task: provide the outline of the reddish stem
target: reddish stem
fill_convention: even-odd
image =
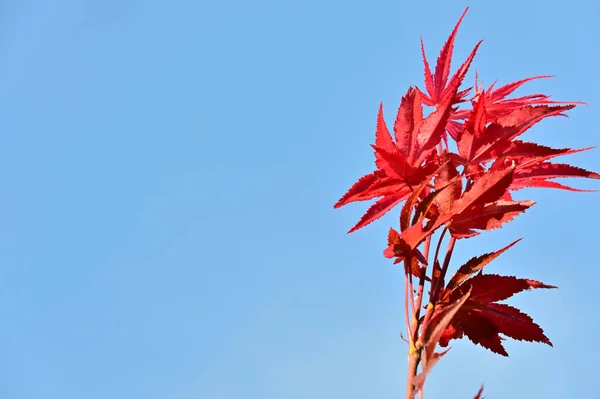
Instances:
[[[417,373],[425,331],[433,315],[438,296],[448,268],[456,240],[456,237],[451,236],[441,269],[439,277],[435,279],[435,265],[437,261],[442,241],[448,228],[444,228],[437,243],[435,254],[433,259],[434,265],[432,269],[431,282],[430,299],[423,323],[419,322],[425,280],[426,270],[425,266],[421,271],[419,282],[419,291],[415,302],[414,297],[411,306],[413,318],[412,328],[408,329],[409,341],[408,366],[408,372],[406,398],[412,398],[414,387],[413,380]],[[407,329],[409,325],[409,319],[408,290],[409,288],[412,296],[413,289],[411,267],[412,259],[408,258],[404,259],[405,269],[405,310]],[[426,239],[424,255],[428,260],[431,241],[431,235]],[[423,391],[420,389],[420,397],[423,398]],[[410,275],[410,285],[409,282],[409,273]]]
[[[413,380],[417,373],[418,366],[420,361],[420,351],[414,344],[418,336],[419,326],[420,311],[424,289],[426,270],[426,265],[423,265],[420,274],[417,298],[412,297],[412,311],[413,317],[412,330],[408,330],[409,338],[408,372],[406,398],[412,398],[414,387]],[[411,296],[413,291],[412,279],[412,275],[410,267],[412,261],[410,258],[405,260],[405,267],[406,277],[410,273],[410,284]],[[431,236],[428,236],[425,242],[424,255],[425,259],[429,259],[429,253],[431,241]],[[405,303],[405,312],[408,312],[408,307]],[[421,399],[422,399],[424,393],[420,390]]]
[[[409,274],[411,274],[410,266],[413,262],[410,256],[404,259],[405,269],[405,315],[408,339],[409,346],[408,357],[408,367],[407,386],[406,397],[411,399],[414,383],[413,385],[413,380],[417,373],[418,359],[419,355],[415,348],[411,325],[409,321],[409,304],[408,306],[409,295],[408,291],[412,286],[412,280],[409,287]],[[414,309],[414,301],[412,301],[412,306]]]
[[[419,360],[419,354],[416,350],[412,351],[409,350],[408,359],[408,374],[406,394],[407,399],[413,399],[413,393],[414,387],[413,380],[417,373],[417,369]],[[411,345],[411,348],[414,348],[414,345]]]
[[[424,250],[423,254],[425,259],[427,259],[429,258],[429,254],[431,239],[431,235],[426,238]],[[424,266],[426,266],[425,264]]]
[[[409,340],[408,367],[407,390],[406,392],[407,398],[411,398],[413,393],[414,387],[413,380],[417,373],[418,366],[420,362],[421,348],[421,340],[417,341],[419,334],[419,328],[421,323],[419,321],[423,295],[425,282],[426,270],[425,264],[420,273],[418,293],[416,300],[416,304],[413,308],[413,320],[412,329],[408,330]],[[405,308],[406,322],[408,326],[408,312],[409,308],[407,303],[408,297],[406,293],[406,287],[412,289],[412,284],[407,287],[408,276],[411,259],[405,259]],[[436,251],[434,257],[434,265],[437,260],[439,253],[440,247],[447,229],[445,227],[442,232],[436,247]],[[431,241],[431,236],[428,236],[425,243],[424,256],[428,260]],[[429,310],[425,316],[427,321],[430,314]],[[421,389],[419,397],[423,398],[423,392]],[[432,285],[433,281],[434,274],[432,271]],[[422,334],[423,328],[420,329]]]
[[[408,275],[409,274],[405,273],[404,286],[404,297],[405,317],[406,329],[408,337],[409,342],[409,346],[413,347],[414,343],[413,338],[411,334],[411,328],[409,312],[410,311],[408,303],[408,291],[409,287],[408,280]],[[405,263],[407,260],[409,259],[405,259]]]
[[[434,286],[432,278],[432,289],[430,294],[430,298],[425,317],[421,327],[419,338],[417,342],[417,347],[421,347],[423,344],[424,335],[428,325],[433,315],[438,298],[439,292],[441,289],[442,284],[439,282],[443,281],[448,268],[449,264],[456,241],[455,237],[451,236],[446,253],[443,264],[441,268],[440,275],[438,279],[437,278]],[[444,237],[440,237],[440,240]]]
[[[431,278],[431,286],[430,297],[437,280],[435,276],[435,263],[439,263],[438,260],[439,253],[443,239],[448,229],[445,227],[442,232],[436,246],[436,249],[433,260],[433,266]]]
[[[409,296],[411,308],[412,316],[413,314],[412,326],[414,326],[415,322],[414,318],[416,317],[415,300],[414,291],[413,280],[412,271],[408,271],[407,276],[408,274],[409,282],[409,292],[410,290]],[[411,334],[412,329],[406,332],[409,334]]]
[[[456,241],[456,238],[452,235],[449,241],[448,246],[444,260],[441,270],[439,279],[437,279],[435,286],[433,290],[430,302],[435,305],[438,299],[439,292],[442,288],[443,283],[450,261]]]
[[[414,318],[417,322],[413,324],[413,328],[412,332],[413,336],[413,341],[416,341],[418,332],[420,314],[421,310],[424,288],[426,273],[426,265],[423,265],[420,275],[419,282],[418,291],[415,302],[416,302],[414,314]],[[429,253],[431,241],[431,236],[427,236],[425,243],[424,254],[425,259],[429,259]],[[438,249],[439,251],[439,244]]]

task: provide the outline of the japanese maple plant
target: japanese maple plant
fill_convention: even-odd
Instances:
[[[494,83],[486,89],[475,79],[474,87],[462,88],[463,81],[481,42],[477,43],[466,60],[451,75],[451,61],[456,33],[468,9],[461,17],[443,47],[432,72],[421,41],[425,77],[423,90],[411,87],[402,98],[391,133],[386,125],[381,105],[377,120],[374,149],[376,169],[358,180],[336,204],[335,208],[354,202],[378,198],[349,232],[353,232],[367,225],[402,203],[398,229],[390,227],[384,256],[404,265],[404,301],[408,348],[408,376],[406,397],[423,396],[423,384],[432,368],[449,349],[436,353],[436,346],[447,347],[451,340],[465,337],[499,355],[508,356],[502,342],[506,337],[552,345],[542,329],[527,315],[516,308],[500,302],[524,290],[555,287],[531,279],[485,273],[483,268],[518,242],[517,240],[494,252],[476,256],[458,267],[451,267],[451,258],[457,242],[503,226],[533,205],[533,200],[514,200],[511,192],[529,187],[582,191],[562,184],[552,179],[568,177],[600,178],[599,174],[563,163],[551,162],[553,158],[590,149],[556,149],[520,139],[521,135],[544,118],[563,115],[580,103],[553,101],[543,93],[510,98],[514,91],[529,81],[549,76],[531,77],[498,87]],[[428,106],[431,111],[425,117],[423,108]]]

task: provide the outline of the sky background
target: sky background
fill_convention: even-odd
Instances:
[[[333,204],[358,177],[372,171],[375,118],[381,100],[390,122],[408,85],[423,85],[419,36],[433,60],[466,5],[464,1],[232,1],[0,1],[0,399],[207,399],[402,398],[406,371],[406,344],[398,337],[402,327],[402,270],[382,256],[388,227],[396,224],[397,211],[358,232],[345,235],[368,206],[363,202],[333,211]],[[597,381],[598,333],[598,230],[600,194],[531,190],[520,195],[539,203],[504,229],[457,245],[453,264],[499,248],[523,235],[525,239],[487,268],[492,272],[526,277],[561,286],[559,290],[522,293],[510,300],[540,323],[555,346],[507,341],[508,359],[465,341],[459,341],[427,380],[426,398],[471,399],[483,382],[488,398],[600,398]],[[503,83],[534,75],[555,74],[557,79],[533,82],[519,93],[544,92],[557,99],[588,101],[565,118],[548,119],[524,136],[558,148],[600,145],[597,117],[600,108],[598,2],[579,0],[569,2],[508,0],[501,2],[473,2],[457,38],[456,65],[480,38],[485,40],[473,65],[487,85],[497,78]],[[564,159],[589,169],[600,170],[600,149]],[[576,181],[577,188],[600,188],[597,181]]]

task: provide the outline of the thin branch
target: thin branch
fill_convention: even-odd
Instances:
[[[408,270],[408,273],[407,273],[409,281],[409,289],[410,291],[409,296],[411,308],[412,313],[413,317],[412,325],[416,324],[415,323],[414,317],[415,318],[417,314],[415,307],[415,299],[414,292],[413,279],[412,270]],[[412,331],[410,330],[408,331],[409,335]]]
[[[408,303],[408,291],[409,287],[408,280],[408,275],[405,271],[404,288],[404,297],[405,317],[406,329],[408,337],[409,337],[409,346],[410,346],[414,345],[411,333],[410,315],[409,314],[410,311]],[[405,259],[405,263],[407,260],[409,259]]]
[[[443,283],[440,283],[440,281],[443,281],[445,277],[450,261],[456,241],[456,238],[452,235],[449,241],[448,246],[444,260],[441,270],[439,279],[437,279],[436,283],[432,292],[431,298],[430,302],[435,305],[437,301],[439,293],[442,288]]]
[[[433,287],[436,285],[435,268],[435,264],[438,263],[438,259],[439,253],[443,239],[447,231],[447,227],[444,227],[437,244],[436,249],[433,260],[433,266],[431,278],[431,288],[433,291]]]
[[[415,302],[416,302],[415,307],[414,317],[417,321],[416,325],[413,325],[413,329],[412,333],[413,337],[413,341],[416,341],[418,332],[419,322],[420,315],[424,290],[425,279],[427,270],[424,264],[420,274],[418,290]],[[426,238],[424,251],[424,255],[425,259],[429,260],[429,253],[431,241],[431,235]],[[438,245],[438,252],[439,250],[439,243]],[[437,251],[436,254],[437,257]]]

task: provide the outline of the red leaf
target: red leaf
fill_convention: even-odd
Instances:
[[[441,213],[451,213],[455,202],[460,196],[462,192],[462,184],[461,180],[457,178],[459,175],[455,165],[449,157],[448,153],[445,152],[441,160],[443,163],[441,168],[434,181],[434,186],[437,191],[450,185],[437,196],[436,201]]]
[[[436,100],[436,108],[424,122],[417,138],[417,146],[411,157],[409,157],[409,163],[415,166],[420,165],[423,160],[428,157],[430,153],[440,141],[445,132],[451,113],[454,112],[453,105],[460,101],[460,95],[457,95],[457,91],[462,82],[477,51],[481,43],[481,40],[475,47],[467,59],[455,73],[450,80],[441,97]]]
[[[404,181],[389,178],[385,177],[385,173],[378,171],[376,173],[381,172],[382,177],[377,180],[364,192],[360,194],[355,197],[355,201],[360,201],[369,200],[374,198],[392,195],[397,195],[400,191],[411,190]]]
[[[561,115],[564,111],[574,108],[574,104],[560,106],[549,106],[545,105],[537,106],[526,106],[512,111],[499,117],[487,127],[484,134],[485,140],[478,148],[471,162],[476,162],[480,163],[495,159],[508,149],[512,140],[546,117]]]
[[[423,260],[427,261],[426,260],[420,251],[416,250],[412,250],[408,255],[410,256],[405,256],[404,267],[405,265],[405,273],[409,273],[416,277],[420,278],[421,274],[424,270],[424,267],[420,266],[420,264],[427,264],[427,262],[423,262]],[[425,281],[431,281],[430,277],[424,276]],[[399,263],[399,260],[397,260],[393,263]],[[408,263],[410,263],[410,267],[407,267]]]
[[[435,96],[435,84],[433,80],[433,75],[431,72],[429,64],[426,57],[423,40],[420,38],[422,56],[424,64],[424,69],[425,87],[427,92],[429,96],[426,95],[419,90],[422,95],[424,103],[429,106],[435,105],[435,102],[430,98]]]
[[[401,104],[399,108],[394,126],[394,133],[398,149],[407,159],[411,157],[414,146],[413,142],[423,122],[423,113],[421,103],[421,96],[419,91],[411,87],[402,99]]]
[[[383,253],[386,258],[397,258],[394,263],[398,263],[403,260],[409,258],[413,258],[426,265],[427,264],[427,260],[419,250],[411,248],[395,229],[391,228],[388,234],[388,246]],[[421,268],[418,264],[412,264],[411,266],[413,275],[420,276]]]
[[[456,176],[446,184],[431,192],[418,204],[411,224],[416,224],[421,216],[423,216],[429,220],[429,222],[436,221],[441,217],[439,208],[435,207],[435,203],[440,201],[440,197],[444,195],[448,191],[454,190],[457,185],[460,185],[461,181],[461,176]],[[450,212],[443,212],[444,216],[449,218]],[[461,194],[459,188],[457,196]]]
[[[396,147],[388,130],[384,120],[383,111],[383,106],[384,105],[380,104],[376,129],[376,136],[375,145],[380,148],[384,149],[386,151],[390,152],[394,151]]]
[[[353,232],[375,220],[391,209],[394,205],[406,198],[411,190],[411,186],[426,183],[432,178],[431,172],[437,168],[434,157],[427,159],[427,164],[415,169],[409,165],[401,152],[395,146],[391,152],[376,146],[371,146],[375,149],[376,163],[378,170],[369,175],[364,176],[356,183],[351,188],[333,207],[337,208],[350,202],[365,200],[383,196],[379,201],[370,208],[359,222],[349,232]]]
[[[564,111],[570,110],[576,106],[573,104],[567,104],[569,105],[555,106],[542,105],[538,106],[527,106],[516,109],[506,114],[499,116],[495,121],[495,123],[503,127],[517,127],[521,129],[526,129],[541,120],[549,116],[553,116],[562,115]]]
[[[506,84],[498,89],[492,90],[494,85],[490,86],[488,93],[488,103],[494,104],[505,99],[509,95],[521,86],[526,83],[533,80],[538,79],[552,78],[554,76],[548,75],[543,76],[536,76],[527,78],[517,81]],[[534,95],[537,96],[543,96],[541,95]]]
[[[468,10],[468,6],[461,16],[443,47],[438,58],[436,68],[434,81],[435,85],[436,99],[440,99],[447,82],[449,74],[455,38],[459,27]]]
[[[507,84],[499,88],[494,90],[495,83],[489,87],[485,94],[477,91],[477,95],[482,95],[490,118],[492,119],[522,107],[535,105],[566,104],[584,104],[580,102],[571,102],[551,101],[549,96],[541,94],[535,94],[514,98],[506,99],[512,92],[524,84],[532,80],[553,77],[551,76],[535,76]],[[465,117],[466,115],[458,115],[458,117]]]
[[[438,344],[444,332],[457,312],[458,312],[468,299],[470,295],[470,290],[467,290],[461,297],[457,299],[451,304],[445,306],[435,313],[431,321],[427,324],[424,336],[424,341],[423,362],[425,366],[432,357],[436,347]]]
[[[478,206],[453,218],[450,228],[452,235],[457,238],[468,237],[479,234],[473,231],[473,229],[482,230],[491,230],[499,228],[504,224],[513,220],[516,216],[535,204],[535,201],[508,201],[503,199],[482,206]]]
[[[439,143],[446,128],[452,105],[453,95],[444,98],[442,103],[425,119],[415,139],[411,154],[408,159],[409,163],[416,167],[420,166],[423,161],[430,155],[431,151],[435,150],[435,146]],[[455,86],[453,93],[457,92]]]
[[[467,262],[461,266],[447,284],[446,289],[451,290],[467,279],[473,274],[483,269],[488,264],[521,240],[519,239],[514,241],[500,250],[472,258]]]
[[[480,142],[487,122],[487,116],[484,99],[481,95],[478,99],[473,101],[473,108],[464,124],[462,131],[459,131],[457,137],[457,146],[460,154],[465,160],[469,161],[475,156],[474,152],[478,147],[478,142]]]
[[[506,192],[512,181],[513,173],[512,169],[508,168],[503,170],[486,172],[482,177],[475,180],[469,190],[465,192],[461,198],[457,201],[455,211],[457,216],[468,210],[472,207],[478,205],[483,205],[498,200]]]
[[[395,148],[390,151],[384,149],[376,146],[372,146],[375,151],[376,165],[379,169],[385,172],[387,176],[407,182],[416,174],[415,172],[407,162],[404,156]]]
[[[510,187],[511,190],[517,190],[526,187],[555,188],[573,191],[587,191],[572,188],[553,181],[548,181],[547,179],[559,178],[580,177],[600,179],[600,174],[577,167],[566,164],[556,164],[548,162],[539,162],[535,164],[528,163],[517,165],[515,170],[514,179]]]
[[[486,317],[494,323],[502,334],[516,340],[523,340],[531,342],[541,342],[552,346],[552,343],[539,326],[533,322],[532,318],[515,308],[505,304],[490,303],[486,305]]]
[[[338,201],[334,206],[334,208],[338,208],[350,202],[356,201],[356,197],[365,192],[373,183],[377,181],[379,177],[376,172],[365,175],[360,178]]]
[[[411,224],[410,222],[411,218],[410,217],[419,197],[421,196],[432,176],[427,177],[429,178],[424,179],[422,183],[415,189],[411,193],[403,207],[400,214],[400,227],[401,231],[408,229]]]
[[[516,180],[520,180],[532,178],[542,178],[546,179],[550,178],[581,177],[600,179],[600,174],[577,167],[566,164],[555,164],[548,162],[542,162],[526,168],[519,168],[515,170],[514,179]]]
[[[452,218],[452,214],[444,214],[440,215],[425,226],[422,225],[425,219],[425,215],[421,215],[415,223],[402,232],[402,237],[411,248],[415,248],[426,238],[434,233],[435,230]]]
[[[455,73],[452,77],[448,83],[446,88],[441,98],[442,99],[452,94],[455,98],[455,103],[461,101],[462,99],[470,90],[465,90],[457,94],[456,95],[456,91],[461,84],[475,56],[482,41],[479,41],[475,46],[468,57],[461,66]]]
[[[514,339],[541,342],[551,345],[550,341],[544,334],[542,330],[530,317],[516,309],[507,305],[494,302],[503,300],[523,290],[538,288],[557,288],[534,280],[524,279],[509,276],[485,275],[480,272],[476,276],[464,281],[452,290],[448,289],[442,299],[440,306],[463,296],[467,289],[471,292],[469,298],[452,320],[451,324],[444,332],[440,341],[440,346],[447,346],[450,340],[460,338],[465,335],[473,342],[504,356],[509,356],[502,344],[502,338],[500,334]]]
[[[519,164],[529,161],[533,161],[538,162],[547,160],[559,156],[577,153],[589,150],[595,147],[579,149],[571,149],[567,148],[557,149],[533,143],[514,140],[504,154],[505,157],[509,159],[514,160]]]
[[[461,319],[462,322],[460,326],[461,334],[464,333],[472,342],[503,356],[509,356],[502,344],[503,339],[500,335],[500,330],[493,322],[485,317],[480,313],[466,313]]]
[[[531,188],[552,188],[559,189],[576,192],[594,192],[598,190],[585,190],[573,188],[553,181],[549,181],[542,179],[529,179],[527,180],[520,180],[512,183],[510,187],[511,190],[517,190],[528,187]]]
[[[336,208],[343,206],[351,202],[364,201],[383,196],[396,195],[401,191],[410,190],[404,181],[388,178],[383,171],[378,170],[373,173],[364,176],[356,183],[350,189],[333,207]]]
[[[407,197],[410,191],[406,190],[397,194],[384,197],[379,200],[369,208],[361,218],[357,224],[348,231],[349,234],[367,225],[383,216],[387,212]]]
[[[458,21],[443,47],[438,58],[435,73],[435,75],[432,75],[425,54],[424,46],[421,39],[422,52],[425,68],[425,86],[433,105],[439,103],[440,99],[445,95],[444,91],[449,75],[454,44],[454,41],[459,27],[469,8],[467,7]]]
[[[522,279],[511,276],[503,276],[492,274],[478,274],[463,283],[472,287],[471,296],[471,300],[481,303],[488,303],[500,301],[507,299],[515,294],[528,289],[534,288],[528,279]]]

